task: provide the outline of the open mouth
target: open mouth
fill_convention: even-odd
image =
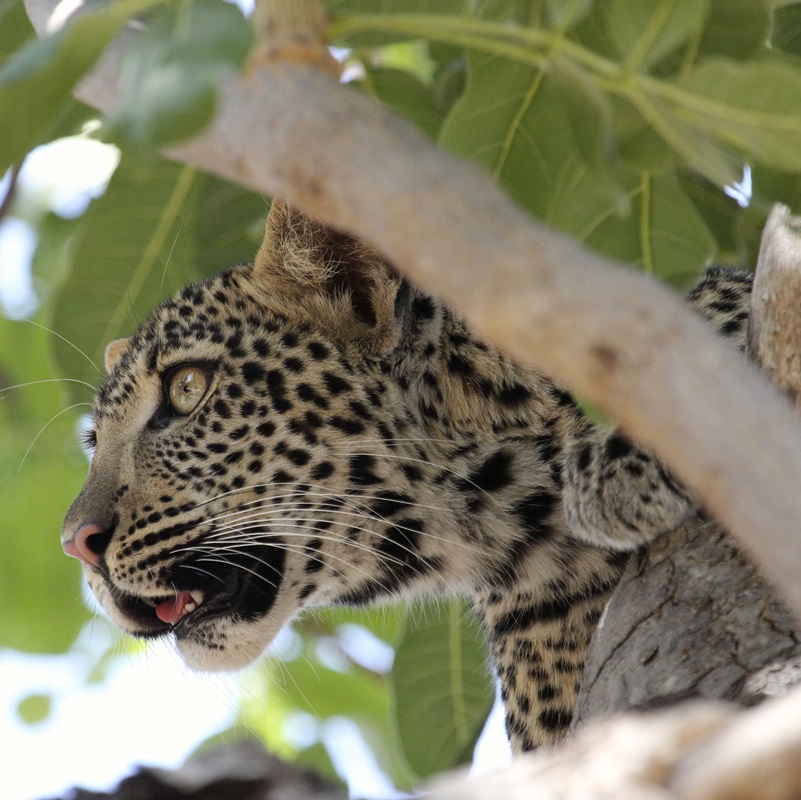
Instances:
[[[140,635],[159,635],[172,629],[203,607],[206,598],[201,590],[182,591],[156,598],[149,598],[126,594],[111,589],[111,594],[116,610],[137,627]]]

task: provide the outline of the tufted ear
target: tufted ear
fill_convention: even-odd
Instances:
[[[130,342],[130,338],[122,338],[111,341],[106,347],[104,354],[104,363],[107,374],[111,372],[120,360],[127,349]]]
[[[346,233],[329,228],[313,220],[280,201],[274,201],[267,220],[265,236],[254,264],[254,279],[274,299],[281,298],[283,312],[296,309],[316,324],[334,328],[339,336],[370,336],[384,340],[394,329],[394,302],[400,281],[385,261],[365,244]]]

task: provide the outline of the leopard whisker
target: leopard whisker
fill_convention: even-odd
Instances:
[[[289,545],[285,543],[258,542],[246,537],[244,541],[234,542],[234,546],[230,546],[226,542],[222,548],[223,553],[227,550],[238,555],[249,555],[253,560],[271,567],[276,572],[281,573],[274,567],[267,562],[254,556],[247,551],[238,548],[242,547],[252,547],[257,544],[267,547],[271,547],[289,552],[304,553],[310,561],[314,561],[321,564],[326,564],[321,557],[309,555],[303,545]],[[325,554],[330,558],[343,564],[367,578],[372,577],[361,568],[333,554]],[[212,560],[210,556],[219,554],[221,549],[216,547],[207,549],[208,557],[203,557],[198,560],[207,562]],[[240,565],[227,561],[226,565],[238,568]],[[204,552],[202,546],[197,546],[196,552]]]
[[[368,553],[372,555],[376,555],[375,549],[366,545],[326,534],[327,529],[309,526],[305,530],[316,532],[316,537],[324,541],[328,541]],[[224,546],[230,541],[230,536],[246,532],[250,529],[255,530],[261,530],[261,522],[251,522],[243,526],[231,527],[228,531],[224,531],[219,537],[211,535],[205,538],[204,542],[211,540],[220,543]],[[394,563],[399,566],[406,563],[401,559],[379,552],[380,557],[386,559],[388,563]],[[281,546],[277,543],[261,541],[254,536],[246,541],[257,544]],[[304,533],[290,531],[279,535],[287,538],[304,536]],[[307,553],[308,557],[314,558],[306,552],[308,547],[301,545],[292,545],[298,552]],[[403,547],[409,554],[414,554],[413,548]],[[333,554],[325,553],[331,557],[349,564]],[[348,523],[333,523],[351,527]],[[312,519],[308,522],[316,521]]]
[[[40,437],[49,426],[58,418],[64,414],[69,412],[76,408],[83,406],[91,406],[91,403],[87,402],[80,402],[63,409],[52,416],[42,427],[33,439],[22,458],[18,468],[18,472],[21,470],[26,460],[32,449]]]
[[[375,520],[391,526],[395,529],[409,532],[439,542],[460,547],[470,552],[480,552],[481,548],[470,542],[455,541],[451,539],[390,520],[374,512],[372,515],[359,512],[338,509],[326,510],[326,514],[353,517],[364,521]],[[238,511],[227,512],[209,520],[216,523],[224,519],[233,519],[244,513],[250,514],[241,520],[258,519],[264,519],[273,514],[285,514],[292,511],[308,511],[306,507],[298,506],[294,509],[290,506],[283,505],[279,508],[274,509],[267,507],[250,509],[246,512]],[[331,520],[330,523],[348,527],[368,533],[376,533],[370,529],[339,520]],[[288,517],[286,521],[298,522],[315,521],[302,518]],[[221,526],[217,525],[218,529],[225,530],[225,525]],[[227,526],[235,523],[226,523]]]
[[[103,373],[89,356],[79,347],[76,344],[54,330],[40,323],[30,319],[24,319],[23,321],[41,329],[52,335],[57,337],[80,354],[94,369],[102,379]]]
[[[5,399],[6,393],[13,390],[25,388],[42,384],[57,383],[74,383],[85,387],[95,393],[96,387],[84,380],[62,377],[64,378],[54,378],[42,379],[20,383],[0,388],[0,400]]]

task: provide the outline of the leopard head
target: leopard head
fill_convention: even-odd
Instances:
[[[123,629],[142,638],[174,634],[180,653],[191,667],[210,670],[239,668],[257,658],[285,623],[304,606],[335,603],[358,603],[395,592],[438,568],[439,557],[422,538],[424,522],[410,513],[410,482],[420,478],[388,455],[413,424],[409,414],[399,413],[398,388],[388,377],[387,359],[403,335],[401,282],[377,255],[347,235],[325,229],[277,202],[270,213],[265,241],[255,262],[186,288],[159,306],[131,338],[111,343],[106,352],[107,375],[93,403],[92,462],[86,484],[66,515],[62,537],[64,551],[82,561],[85,578],[104,611]]]

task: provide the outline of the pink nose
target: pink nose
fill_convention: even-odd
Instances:
[[[63,543],[63,549],[66,555],[76,558],[91,568],[96,568],[100,562],[100,557],[105,549],[108,537],[106,532],[99,526],[93,523],[87,523],[80,527],[73,538]]]

